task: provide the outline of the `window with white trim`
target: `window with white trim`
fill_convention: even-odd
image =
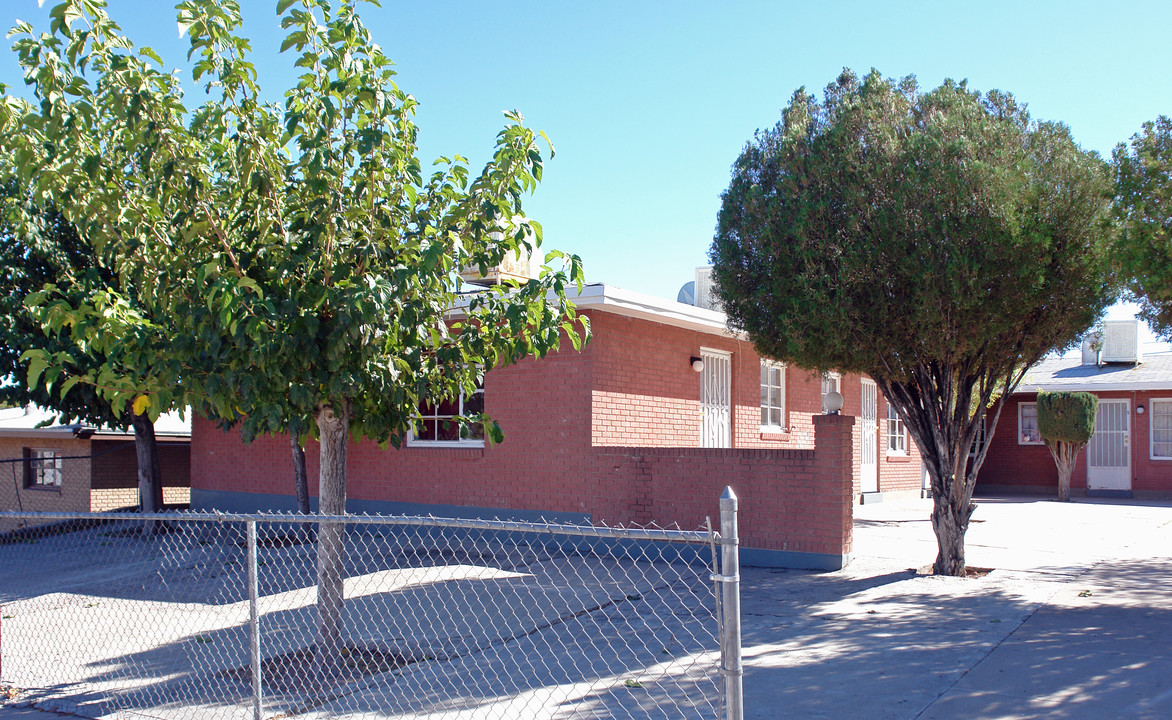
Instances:
[[[1038,427],[1037,414],[1037,404],[1032,402],[1027,403],[1023,402],[1018,405],[1018,443],[1026,445],[1038,445],[1044,444]]]
[[[903,421],[892,404],[888,401],[887,406],[887,429],[888,447],[887,454],[892,455],[907,455],[907,430]]]
[[[760,390],[761,430],[768,432],[779,432],[784,430],[786,426],[785,399],[785,365],[771,360],[761,359],[760,364]]]
[[[825,404],[825,395],[832,391],[841,393],[841,377],[839,373],[835,372],[825,372],[822,374],[821,385],[822,407],[821,411],[824,415],[829,411]]]
[[[60,487],[62,483],[62,476],[63,456],[59,450],[49,449],[25,448],[25,486],[30,487]]]
[[[468,446],[481,447],[484,443],[484,430],[481,424],[475,423],[461,427],[458,417],[462,416],[466,417],[481,414],[484,409],[484,396],[483,377],[473,393],[461,392],[458,398],[438,403],[424,402],[420,404],[420,416],[408,440],[408,444],[414,446]]]
[[[1172,459],[1172,399],[1152,399],[1149,404],[1150,442],[1150,459]]]
[[[985,446],[987,431],[987,425],[986,416],[982,413],[977,435],[971,448],[969,454],[970,459],[975,459],[977,454]]]

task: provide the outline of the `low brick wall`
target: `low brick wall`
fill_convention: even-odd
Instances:
[[[741,500],[741,542],[745,564],[832,569],[848,562],[852,539],[852,452],[856,443],[852,416],[815,416],[815,449],[791,450],[618,447],[588,447],[556,457],[534,454],[523,460],[495,448],[477,449],[382,450],[369,443],[354,444],[348,452],[348,506],[351,512],[382,512],[531,519],[546,517],[618,524],[649,524],[695,529],[708,517],[718,524],[719,496],[730,485]],[[235,434],[224,433],[199,420],[193,429],[192,507],[240,511],[293,508],[291,468],[286,438],[266,438],[244,447]],[[311,493],[316,492],[316,445],[306,451]]]
[[[707,516],[719,523],[716,500],[725,486],[731,486],[740,500],[740,541],[755,563],[821,567],[840,566],[848,560],[852,540],[852,417],[814,416],[816,443],[815,450],[766,450],[651,448],[607,448],[596,451],[603,482],[594,503],[596,519],[608,522],[665,525],[675,524],[688,529],[702,525]]]

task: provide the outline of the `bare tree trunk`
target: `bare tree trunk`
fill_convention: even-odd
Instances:
[[[290,436],[294,470],[294,480],[299,514],[310,514],[310,505],[307,481],[306,465],[304,448],[300,445],[299,435],[291,429]]]
[[[937,540],[938,554],[933,566],[933,572],[940,575],[963,576],[966,568],[965,551],[965,535],[972,515],[977,506],[971,501],[972,485],[956,479],[955,475],[949,475],[947,483],[941,480],[943,474],[939,468],[929,467],[933,488],[933,509],[931,517],[932,526]]]
[[[132,424],[134,429],[138,475],[138,482],[141,513],[156,513],[161,511],[163,506],[163,490],[156,438],[153,423],[147,415],[132,414]],[[143,534],[148,536],[156,533],[156,522],[152,520],[144,521]]]
[[[1070,500],[1070,481],[1077,458],[1078,453],[1084,445],[1063,441],[1046,441],[1055,462],[1058,473],[1058,500],[1065,502]]]
[[[318,616],[316,663],[319,677],[325,677],[331,668],[342,657],[343,643],[342,613],[343,609],[344,555],[344,524],[335,522],[321,522],[317,532]],[[349,401],[342,401],[337,412],[329,402],[320,403],[315,415],[321,439],[319,482],[319,512],[324,515],[345,515],[346,486],[346,456],[349,420]]]
[[[975,506],[970,503],[959,506],[948,498],[938,498],[934,495],[934,506],[931,518],[938,545],[938,554],[933,567],[934,572],[942,575],[963,576],[965,572],[965,544],[964,540],[970,517]]]

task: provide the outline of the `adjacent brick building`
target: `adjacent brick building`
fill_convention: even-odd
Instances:
[[[53,420],[53,414],[35,407],[0,409],[0,509],[42,512],[101,512],[138,507],[137,462],[133,434],[79,425],[39,425]],[[188,423],[174,416],[163,416],[156,425],[165,502],[170,505],[182,505],[189,501],[190,475],[190,432]],[[0,524],[0,532],[9,529]]]
[[[1036,402],[1038,391],[1085,391],[1097,395],[1100,401],[1094,438],[1080,454],[1070,482],[1073,495],[1129,497],[1172,497],[1172,354],[1140,356],[1133,345],[1133,355],[1123,360],[1104,361],[1099,354],[1088,349],[1082,357],[1050,358],[1032,368],[1016,393],[1008,399],[991,439],[985,462],[979,473],[977,491],[1057,494],[1057,473],[1055,463],[1037,431]]]
[[[502,426],[506,441],[496,446],[444,432],[444,407],[431,411],[424,427],[399,450],[359,442],[348,449],[348,510],[416,513],[452,516],[544,517],[596,522],[696,526],[717,515],[717,499],[726,484],[740,495],[745,562],[804,567],[841,567],[850,555],[852,503],[889,494],[919,495],[922,476],[918,453],[899,424],[888,422],[886,404],[870,381],[856,376],[827,376],[761,360],[748,340],[729,331],[722,313],[602,285],[589,285],[574,299],[580,311],[590,318],[594,339],[577,353],[568,345],[550,356],[488,371],[482,397],[463,398],[465,405],[480,404]],[[295,508],[288,438],[265,438],[248,445],[206,420],[195,419],[192,429],[192,507],[234,510]],[[840,416],[823,415],[822,394],[836,383],[845,399]],[[307,449],[311,491],[315,491],[317,448]]]

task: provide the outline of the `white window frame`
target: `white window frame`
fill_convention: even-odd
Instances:
[[[58,488],[62,487],[63,463],[63,454],[59,449],[47,448],[30,448],[28,461],[30,469],[29,483],[27,487],[36,488]]]
[[[1164,397],[1159,398],[1149,398],[1148,405],[1149,433],[1149,458],[1154,461],[1172,461],[1172,453],[1165,455],[1157,455],[1155,451],[1156,442],[1155,437],[1156,429],[1153,424],[1157,414],[1156,409],[1157,404],[1163,404],[1168,406],[1167,414],[1172,416],[1172,398]]]
[[[969,455],[970,460],[976,459],[977,453],[985,446],[987,435],[987,416],[983,413],[981,418],[977,436],[973,444],[970,448]]]
[[[822,405],[821,410],[822,414],[827,414],[828,409],[825,405],[825,395],[832,390],[841,393],[841,374],[837,372],[830,371],[822,373],[821,382],[821,391]]]
[[[407,447],[463,448],[483,448],[485,444],[484,438],[467,438],[463,437],[453,440],[429,439],[421,439],[416,436],[416,430],[414,424],[407,437]],[[434,411],[430,414],[420,413],[420,418],[415,421],[416,423],[429,421],[437,423],[444,418],[452,418],[464,414],[467,395],[462,389],[456,401],[457,412],[453,414],[439,414],[439,404],[434,405]],[[483,403],[484,391],[483,375],[481,382],[473,395],[480,394]]]
[[[1018,404],[1017,413],[1018,417],[1017,432],[1017,440],[1019,445],[1044,445],[1044,441],[1041,439],[1040,430],[1036,430],[1038,433],[1038,441],[1025,440],[1023,430],[1022,423],[1023,411],[1026,406],[1034,407],[1034,416],[1035,430],[1037,425],[1037,402],[1022,402]]]
[[[898,415],[893,405],[888,400],[887,405],[887,455],[894,456],[908,456],[908,435],[906,425]],[[893,448],[893,443],[898,446]]]
[[[761,385],[764,396],[761,402],[762,420],[760,426],[761,432],[770,433],[786,432],[788,425],[788,420],[786,412],[786,364],[763,358],[760,362],[761,371],[765,378]],[[775,424],[768,420],[771,410],[778,410],[779,423]],[[774,405],[769,399],[773,389],[777,389],[779,403]],[[772,382],[773,371],[778,371],[779,383],[775,385]]]

